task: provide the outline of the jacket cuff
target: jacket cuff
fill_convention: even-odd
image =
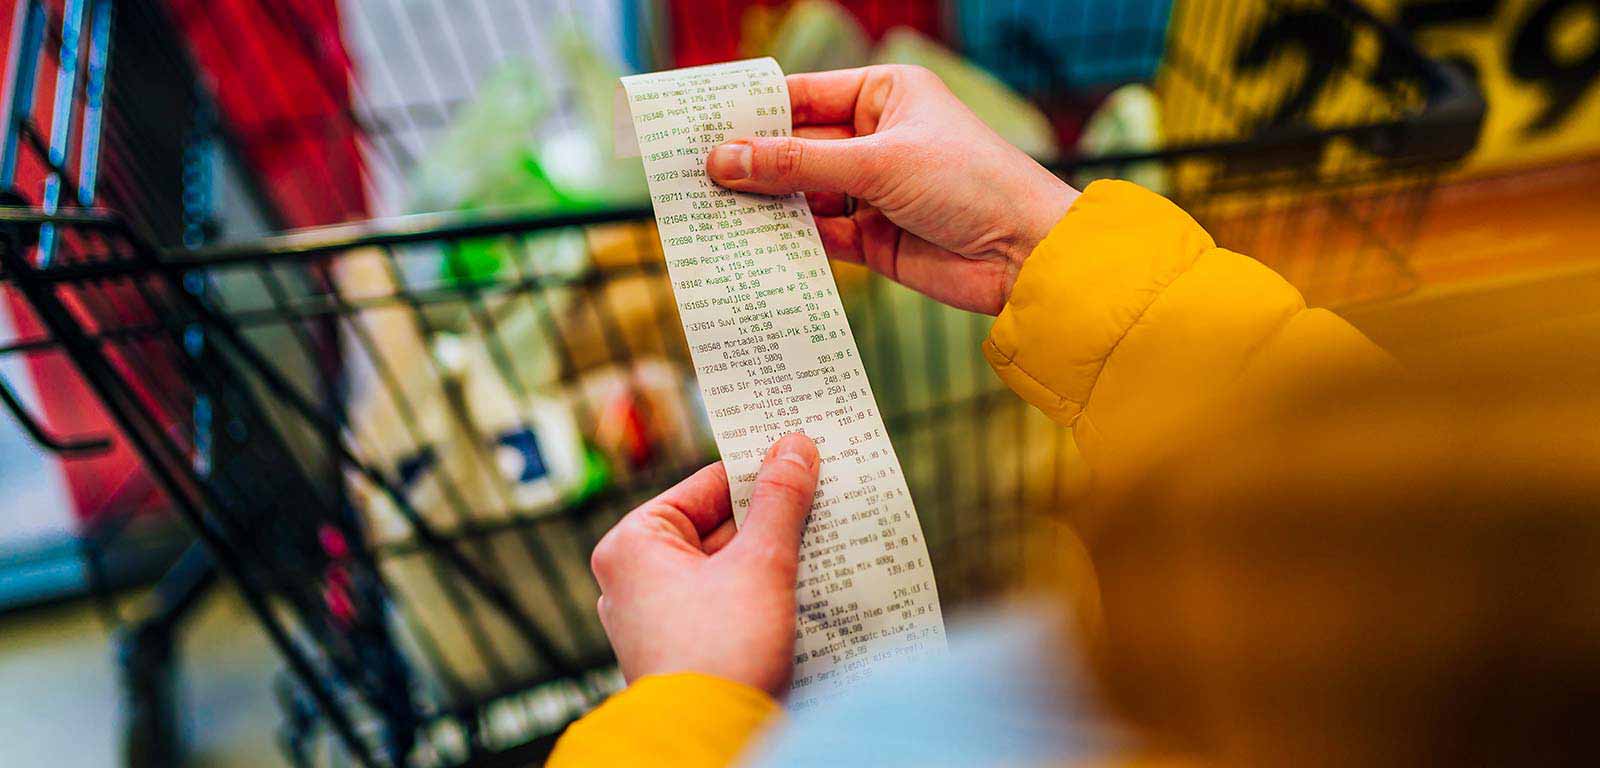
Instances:
[[[720,766],[733,763],[754,738],[781,710],[776,700],[758,689],[711,675],[696,673],[644,676],[568,727],[551,754],[548,766],[635,765]]]
[[[1073,424],[1089,397],[1108,356],[1165,288],[1215,244],[1201,226],[1172,202],[1127,181],[1102,180],[1090,184],[1023,264],[1009,298],[982,347],[986,358],[1003,381],[1024,399],[1061,424]]]

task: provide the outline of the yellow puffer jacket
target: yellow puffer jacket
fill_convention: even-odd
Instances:
[[[1391,365],[1386,355],[1342,319],[1324,310],[1307,309],[1299,292],[1271,270],[1246,257],[1221,249],[1191,217],[1167,200],[1128,182],[1104,181],[1092,183],[1027,260],[982,352],[1011,389],[1054,419],[1070,427],[1093,473],[1118,473],[1136,465],[1138,449],[1205,407],[1225,407],[1227,394],[1273,387],[1273,383],[1357,367]],[[643,678],[570,727],[558,744],[549,764],[558,767],[646,765],[717,766],[729,764],[780,711],[775,701],[752,688],[705,675],[685,674]]]

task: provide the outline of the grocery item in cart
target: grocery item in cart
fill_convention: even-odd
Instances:
[[[486,571],[504,575],[514,598],[565,654],[595,653],[592,617],[585,611],[576,627],[562,605],[591,605],[596,597],[587,570],[588,547],[556,513],[600,491],[621,475],[657,466],[688,466],[704,457],[710,434],[686,368],[659,358],[593,369],[572,385],[555,384],[526,399],[514,396],[483,350],[469,340],[453,339],[445,344],[459,378],[440,388],[436,401],[423,412],[433,414],[423,428],[432,432],[421,444],[402,438],[387,467],[400,479],[409,503],[443,531],[478,530],[465,536],[465,554]],[[419,550],[389,559],[384,565],[387,583],[405,609],[403,624],[435,646],[438,666],[428,680],[444,681],[477,695],[548,671],[523,636],[500,612],[467,590],[452,587],[453,576],[434,554]],[[389,498],[353,478],[354,496],[377,546],[409,544],[412,533]],[[394,423],[366,425],[367,434],[395,433]]]
[[[454,118],[447,133],[432,146],[411,180],[409,209],[418,212],[453,210],[512,209],[521,212],[558,212],[632,203],[645,199],[644,179],[637,166],[617,160],[611,144],[612,104],[610,85],[619,74],[580,32],[570,30],[553,33],[553,46],[564,68],[559,79],[532,59],[512,59],[501,65]],[[506,243],[493,239],[471,239],[458,243],[445,256],[445,274],[461,280],[483,280],[500,274],[514,255],[505,253]],[[540,238],[529,238],[528,244],[544,242]]]
[[[697,388],[686,366],[659,358],[644,358],[625,366],[608,366],[584,376],[577,394],[593,407],[595,421],[590,437],[612,466],[624,472],[642,471],[654,466],[688,467],[713,451],[708,422]]]
[[[592,415],[614,413],[625,382],[651,401],[648,408],[667,423],[651,432],[686,439],[694,423],[693,408],[684,403],[683,373],[658,356],[668,348],[651,295],[668,290],[660,275],[634,274],[603,281],[601,286],[581,295],[570,287],[503,297],[493,310],[456,307],[434,311],[441,316],[491,317],[486,321],[424,327],[403,307],[364,310],[345,340],[354,400],[349,428],[357,444],[380,466],[392,468],[424,516],[441,525],[449,525],[448,503],[435,483],[447,481],[474,515],[538,512],[572,499],[579,489],[595,488],[597,468],[587,457],[585,442],[607,448],[627,442],[614,427]],[[388,281],[388,275],[373,273],[374,252],[347,253],[337,273],[346,283],[345,294],[361,298],[374,284],[351,288],[351,281]],[[631,466],[640,462],[624,458],[645,448],[607,450],[605,466]],[[668,453],[681,460],[694,446],[686,441]],[[553,292],[559,300],[548,300],[541,294]]]

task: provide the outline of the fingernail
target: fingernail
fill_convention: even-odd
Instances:
[[[811,440],[801,433],[795,433],[784,436],[769,449],[768,455],[770,459],[775,460],[786,461],[807,469],[811,468],[816,452]]]
[[[752,170],[752,150],[748,144],[740,143],[720,145],[713,149],[709,157],[708,172],[713,178],[726,181],[735,181],[749,178]]]

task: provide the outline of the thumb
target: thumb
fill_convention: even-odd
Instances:
[[[708,154],[707,173],[714,182],[736,191],[769,194],[785,194],[795,192],[836,192],[859,197],[870,180],[870,171],[877,164],[870,161],[871,148],[863,138],[839,139],[812,139],[785,137],[742,139],[717,146]]]
[[[781,438],[769,450],[758,472],[748,511],[742,525],[726,550],[756,556],[785,558],[792,564],[797,558],[800,541],[811,506],[818,478],[820,460],[817,449],[809,437],[797,432]]]

